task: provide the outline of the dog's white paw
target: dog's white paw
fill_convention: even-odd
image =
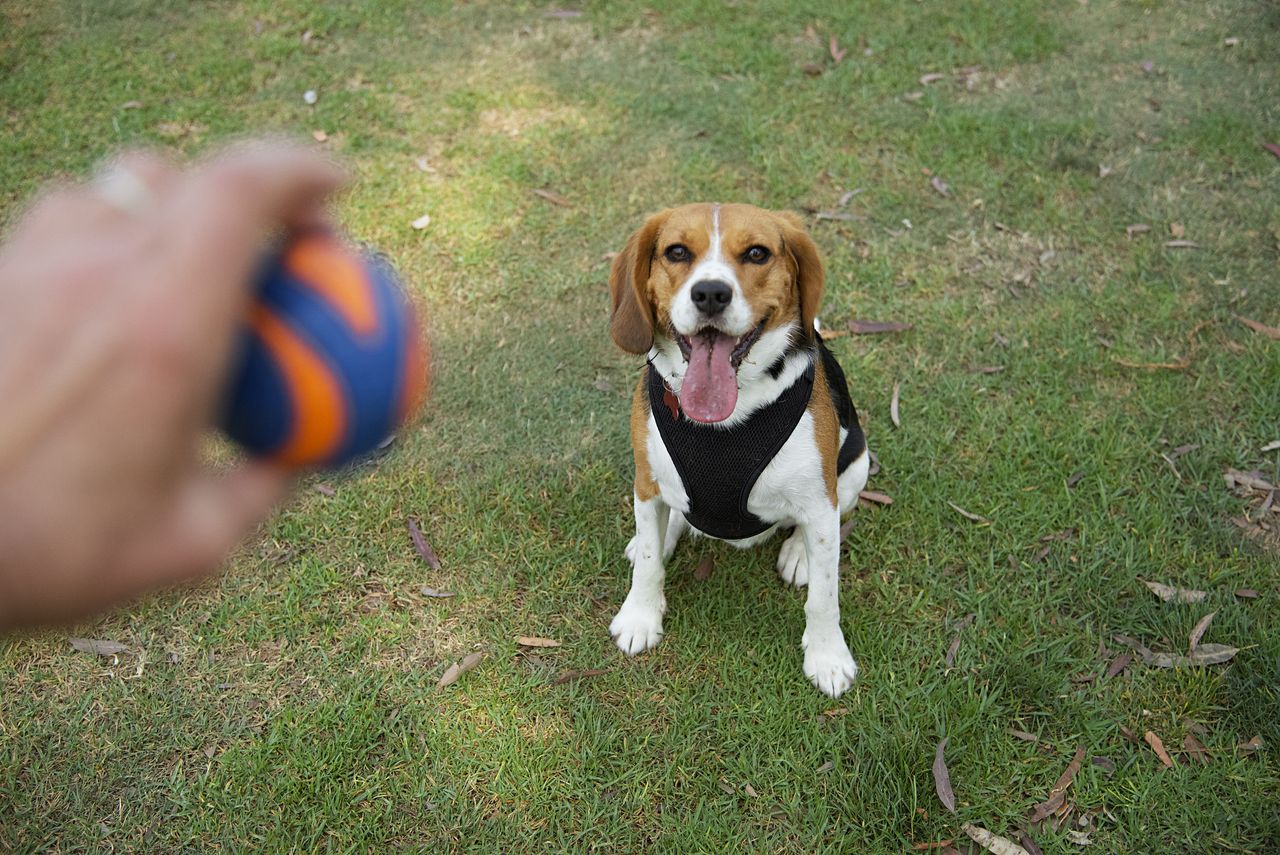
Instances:
[[[777,564],[777,569],[780,576],[785,583],[799,587],[807,586],[808,580],[808,566],[807,553],[801,533],[797,528],[783,543],[780,549]]]
[[[634,564],[636,559],[637,544],[638,538],[637,536],[633,536],[630,540],[625,548],[625,555],[630,563]]]
[[[804,647],[804,673],[821,692],[833,698],[839,697],[852,685],[859,670],[842,636],[837,633],[818,642],[810,642],[807,631],[801,645]]]
[[[610,632],[620,650],[629,656],[634,656],[655,646],[660,640],[663,634],[662,622],[664,609],[662,605],[647,604],[634,602],[629,598],[623,605],[610,624]]]

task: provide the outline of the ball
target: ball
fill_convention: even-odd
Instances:
[[[415,310],[387,261],[349,246],[335,235],[307,234],[289,240],[268,255],[259,272],[256,293],[245,322],[222,421],[224,432],[252,455],[291,467],[338,467],[376,448],[420,407],[428,384],[428,351]]]

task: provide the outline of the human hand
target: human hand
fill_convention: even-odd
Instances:
[[[213,474],[199,463],[198,441],[215,417],[238,330],[251,296],[252,274],[273,231],[321,221],[324,200],[343,182],[338,166],[293,145],[262,144],[240,147],[191,169],[179,169],[150,154],[126,154],[97,183],[51,192],[20,220],[0,247],[0,574],[0,627],[74,618],[154,588],[213,571],[233,546],[266,515],[288,486],[289,474],[262,463],[246,463],[226,474]]]

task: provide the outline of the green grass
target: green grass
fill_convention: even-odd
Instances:
[[[1280,347],[1238,324],[1235,314],[1280,326],[1280,162],[1259,145],[1280,140],[1274,7],[1240,2],[768,3],[593,3],[567,21],[528,3],[78,2],[0,5],[0,221],[10,221],[42,181],[83,174],[119,145],[153,145],[187,156],[246,132],[324,130],[359,179],[340,207],[349,231],[387,251],[432,312],[438,388],[424,420],[379,464],[330,478],[332,499],[305,486],[217,581],[126,608],[73,632],[123,641],[142,654],[114,664],[71,651],[62,632],[0,640],[0,851],[334,850],[904,852],[914,843],[958,837],[962,821],[1005,833],[1047,794],[1077,744],[1116,763],[1113,776],[1087,760],[1068,795],[1095,822],[1093,853],[1268,851],[1280,846],[1280,552],[1230,522],[1259,508],[1224,489],[1223,469],[1278,468],[1259,448],[1280,436]],[[745,554],[705,541],[682,544],[669,569],[667,636],[655,651],[628,661],[611,645],[606,624],[626,591],[630,480],[626,400],[639,366],[615,351],[606,334],[605,259],[650,210],[711,197],[815,212],[855,187],[850,221],[810,220],[828,262],[827,326],[855,317],[912,320],[910,333],[834,340],[883,470],[870,485],[893,496],[892,507],[863,509],[844,553],[843,624],[863,673],[839,703],[817,695],[800,673],[801,597],[776,580],[773,546]],[[1175,651],[1204,612],[1218,610],[1206,640],[1243,648],[1228,666],[1170,672],[1137,665],[1108,681],[1098,650],[1120,632]],[[1123,740],[1118,726],[1158,733],[1173,752],[1196,724],[1213,762],[1163,770],[1151,751]],[[955,818],[938,804],[929,770],[942,735],[959,805]],[[435,574],[415,558],[403,526],[416,515],[445,563]],[[1202,605],[1160,604],[1139,579],[1209,590]],[[446,692],[434,688],[445,666],[477,648],[489,657]],[[516,655],[515,634],[552,635],[564,646],[532,658]],[[1119,363],[1176,362],[1201,322],[1187,370],[1142,370]],[[955,622],[973,612],[951,671],[942,662]],[[1061,830],[1035,833],[1044,852],[1079,851]],[[563,669],[607,668],[601,677],[550,687]],[[1174,222],[1200,250],[1165,249]],[[902,428],[887,415],[893,383],[901,383]],[[1040,562],[1041,536],[1076,528]],[[829,34],[851,50],[837,67],[825,55]],[[1051,751],[1011,738],[1010,727],[1039,733]],[[691,578],[702,554],[718,562],[709,582]],[[1234,746],[1258,733],[1268,747],[1246,758]],[[572,198],[569,210],[537,198],[539,186]],[[993,520],[980,527],[955,514],[948,500]],[[450,601],[421,598],[423,583],[458,592]],[[1159,455],[1188,442],[1200,446],[1169,465]],[[932,192],[925,169],[951,185],[950,199]],[[980,65],[967,87],[953,71]]]

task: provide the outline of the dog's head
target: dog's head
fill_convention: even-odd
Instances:
[[[811,338],[824,283],[824,269],[816,248],[797,215],[738,204],[693,204],[663,211],[649,218],[630,238],[613,263],[610,280],[612,302],[611,335],[620,348],[631,353],[648,353],[652,347],[671,352],[683,369],[679,397],[683,411],[694,420],[707,423],[721,422],[733,413],[744,363],[758,374],[768,369],[799,339]]]

